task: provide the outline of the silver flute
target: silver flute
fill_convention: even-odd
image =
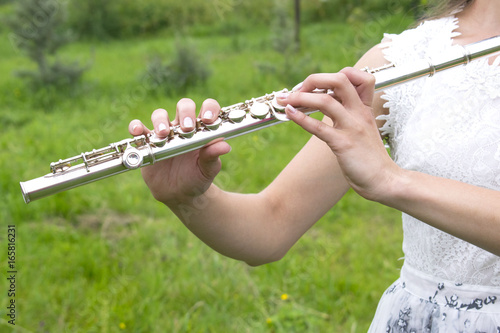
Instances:
[[[165,138],[159,138],[152,132],[147,135],[143,135],[113,143],[103,148],[94,150],[50,164],[50,174],[20,183],[23,197],[26,203],[108,177],[141,167],[201,148],[217,139],[229,139],[280,123],[288,121],[283,107],[276,102],[276,94],[288,91],[284,89],[273,93],[222,108],[216,121],[211,124],[205,124],[198,119],[194,130],[186,133],[178,126],[171,127],[170,134]],[[477,58],[488,56],[500,51],[500,36],[498,36],[461,47],[453,47],[449,54],[444,54],[437,58],[421,60],[404,66],[397,66],[390,64],[374,69],[364,68],[365,71],[374,75],[376,80],[375,90],[381,90],[419,78],[433,75],[438,72],[460,65],[465,65]],[[302,109],[306,113],[313,113],[319,110]],[[318,93],[332,93],[331,91],[317,90]]]

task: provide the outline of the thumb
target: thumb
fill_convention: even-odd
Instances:
[[[198,161],[198,165],[203,175],[208,179],[213,179],[219,172],[221,168],[222,164],[220,160],[220,156],[229,153],[231,150],[231,146],[227,142],[223,141],[218,141],[208,145],[201,149],[200,149]]]

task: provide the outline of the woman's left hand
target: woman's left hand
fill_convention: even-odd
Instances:
[[[392,161],[383,144],[372,110],[372,105],[374,94],[375,79],[372,75],[353,68],[346,68],[335,74],[314,74],[309,76],[300,87],[289,94],[283,94],[278,97],[279,104],[286,105],[287,117],[326,143],[337,157],[340,166],[346,179],[354,190],[367,199],[379,201],[391,184],[391,180],[401,169]],[[296,110],[299,106],[319,110],[334,122],[332,126],[308,116]],[[334,94],[315,93],[314,89],[332,90]]]

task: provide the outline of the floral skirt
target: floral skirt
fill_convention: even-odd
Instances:
[[[477,333],[481,332],[492,333],[500,333],[500,288],[493,287],[458,284],[448,281],[439,280],[410,267],[405,264],[402,269],[400,278],[390,287],[386,291],[380,301],[373,321],[368,333],[405,333],[422,332],[439,333],[450,332]]]

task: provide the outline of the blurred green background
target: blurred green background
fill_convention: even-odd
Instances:
[[[117,176],[25,205],[18,183],[49,173],[49,163],[128,138],[127,123],[136,117],[149,123],[150,112],[159,107],[174,111],[177,100],[188,95],[199,104],[208,97],[216,98],[224,106],[297,84],[312,72],[331,72],[354,64],[357,58],[382,39],[384,32],[399,33],[413,23],[419,12],[418,1],[346,0],[302,0],[300,8],[300,43],[296,41],[294,1],[193,0],[189,1],[159,0],[123,1],[30,0],[16,1],[0,0],[0,215],[2,229],[0,239],[0,332],[366,332],[381,294],[399,274],[402,238],[399,212],[366,201],[351,192],[293,247],[282,261],[254,268],[217,254],[191,235],[167,208],[153,200],[138,171]],[[233,151],[223,158],[223,169],[217,183],[225,189],[244,192],[259,192],[273,179],[308,139],[308,134],[292,124],[284,124],[232,140]],[[7,225],[16,225],[16,326],[8,324]]]

